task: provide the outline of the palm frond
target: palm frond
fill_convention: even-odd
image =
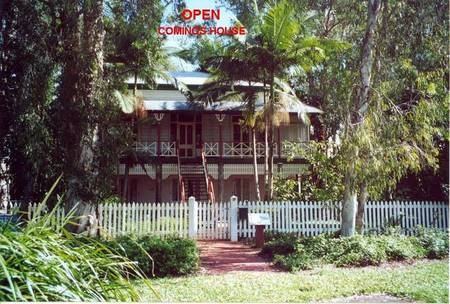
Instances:
[[[280,109],[289,109],[296,108],[298,117],[300,118],[303,123],[308,124],[310,123],[309,118],[307,114],[307,109],[305,104],[296,96],[295,92],[291,86],[286,82],[279,78],[275,78],[275,85],[276,83],[275,91],[279,105]]]
[[[264,21],[261,27],[261,31],[267,42],[270,42],[272,47],[277,50],[285,50],[289,49],[293,46],[295,39],[299,32],[299,26],[294,17],[294,11],[287,1],[283,0],[276,5],[270,8],[263,18]]]

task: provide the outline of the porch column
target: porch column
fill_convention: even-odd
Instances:
[[[162,167],[161,163],[157,162],[159,163],[155,164],[156,181],[156,185],[155,194],[156,202],[161,202],[161,198],[162,182]]]
[[[154,116],[157,122],[157,152],[156,150],[157,156],[159,156],[161,155],[161,121],[164,117],[164,113],[154,113]]]
[[[219,144],[218,151],[219,155],[218,174],[218,183],[219,201],[223,203],[224,182],[224,174],[223,153],[223,121],[225,117],[225,114],[216,114],[216,119],[218,120],[219,124],[219,141],[218,146]]]
[[[219,181],[218,185],[219,195],[219,201],[222,202],[223,202],[224,178],[224,166],[222,162],[218,164],[218,177]]]
[[[218,174],[219,184],[218,182],[219,197],[219,201],[223,203],[223,190],[224,186],[223,173],[223,133],[222,121],[219,121],[219,157]]]
[[[160,156],[161,154],[161,133],[160,122],[158,122],[157,125],[157,156]]]

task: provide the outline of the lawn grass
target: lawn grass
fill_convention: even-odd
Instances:
[[[299,302],[324,300],[355,295],[386,294],[418,301],[448,303],[448,260],[424,261],[418,262],[413,265],[391,265],[380,267],[348,268],[335,268],[331,266],[324,266],[311,271],[303,271],[298,273],[276,272],[253,273],[249,272],[231,273],[220,275],[200,275],[185,277],[156,279],[151,282],[160,295],[159,300],[152,291],[142,287],[144,300],[171,302],[179,301],[204,302]]]

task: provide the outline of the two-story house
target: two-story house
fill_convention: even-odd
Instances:
[[[151,89],[142,82],[138,82],[139,93],[143,98],[143,104],[148,118],[146,122],[139,124],[133,156],[124,156],[119,166],[118,186],[120,193],[124,188],[124,180],[127,184],[127,201],[155,202],[182,201],[192,195],[201,200],[226,201],[233,195],[237,195],[241,200],[255,200],[255,189],[251,137],[242,122],[243,104],[237,101],[223,101],[204,106],[190,103],[174,84],[181,83],[191,89],[196,89],[208,80],[208,74],[199,72],[177,72],[171,74],[175,81],[158,80],[155,88]],[[309,142],[309,127],[298,118],[298,109],[295,105],[286,109],[286,119],[277,126],[274,133],[274,174],[292,178],[306,169],[305,161],[298,158],[288,161],[283,149],[283,141],[300,142]],[[264,195],[264,135],[262,131],[257,137],[256,144],[260,190]],[[319,109],[306,105],[302,107],[309,113],[321,113]],[[263,107],[263,99],[257,101],[257,108]]]

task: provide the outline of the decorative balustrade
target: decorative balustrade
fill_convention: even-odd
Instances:
[[[204,149],[205,156],[210,156],[208,157],[215,156],[220,156],[219,153],[219,143],[217,142],[205,142],[203,146],[203,151]]]
[[[161,155],[164,156],[177,156],[176,142],[161,142]]]
[[[241,157],[239,158],[252,157],[253,153],[252,143],[246,142],[223,142],[223,156],[226,157]],[[265,147],[264,143],[258,142],[256,144],[256,155],[259,157],[263,157],[265,154]],[[278,144],[274,143],[274,155],[278,155],[277,145]]]
[[[156,142],[135,142],[134,148],[136,152],[139,152],[147,154],[150,156],[158,156],[158,143]],[[160,151],[159,156],[166,156],[168,157],[177,155],[176,142],[160,142]]]
[[[135,142],[135,151],[145,153],[151,156],[156,156],[173,157],[177,156],[177,147],[176,142],[160,142],[159,156],[158,153],[158,142]],[[222,142],[222,156],[226,158],[248,158],[253,156],[252,142]],[[220,157],[220,142],[203,142],[203,151],[206,157]],[[280,152],[275,142],[274,145],[274,155],[278,157],[288,157],[288,145],[282,144]],[[265,153],[265,145],[261,142],[256,142],[256,153],[258,157],[263,157]],[[307,143],[298,143],[307,147]]]
[[[147,153],[151,156],[157,156],[157,142],[135,142],[135,147],[134,147],[137,152]]]

